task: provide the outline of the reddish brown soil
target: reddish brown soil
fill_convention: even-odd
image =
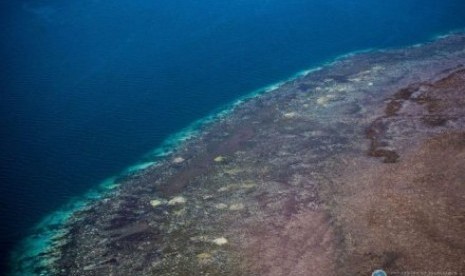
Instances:
[[[465,133],[449,133],[429,140],[417,150],[408,153],[400,163],[388,165],[379,165],[360,160],[353,159],[343,178],[339,179],[340,191],[334,199],[334,215],[343,234],[346,248],[339,271],[341,275],[367,275],[377,267],[393,272],[421,271],[465,273],[465,184]]]
[[[268,275],[272,276],[285,275],[305,276],[310,275],[335,275],[335,234],[328,222],[329,218],[322,212],[318,211],[307,211],[284,221],[282,217],[272,217],[255,226],[253,232],[249,234],[249,238],[246,243],[245,255],[248,257],[248,264],[255,275]]]

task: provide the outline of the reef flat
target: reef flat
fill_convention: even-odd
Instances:
[[[62,223],[54,226],[59,230],[51,245],[41,253],[16,257],[17,274],[31,272],[40,275],[368,275],[380,267],[390,274],[412,272],[465,273],[465,38],[464,34],[454,34],[423,45],[394,50],[378,51],[350,55],[284,84],[272,91],[244,101],[227,115],[205,126],[197,137],[185,141],[164,158],[117,180],[118,186],[109,193],[74,212]]]

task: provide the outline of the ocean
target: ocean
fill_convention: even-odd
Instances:
[[[340,0],[259,1],[129,0],[110,1],[100,0],[85,0],[77,2],[49,0],[45,1],[11,1],[0,4],[1,99],[0,104],[2,135],[0,146],[0,236],[2,268],[6,269],[9,254],[15,245],[28,234],[29,229],[46,216],[108,178],[143,160],[144,155],[154,150],[173,134],[194,122],[218,111],[240,97],[291,77],[297,73],[319,65],[341,55],[361,50],[399,47],[425,42],[437,36],[465,27],[465,2],[460,0],[435,1],[431,0],[354,1]]]

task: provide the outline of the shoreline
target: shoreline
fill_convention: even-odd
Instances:
[[[60,235],[64,235],[60,228],[56,233],[49,233],[39,230],[59,227],[69,222],[70,218],[79,212],[84,210],[95,203],[104,198],[110,198],[116,196],[124,190],[118,190],[119,183],[115,183],[115,180],[120,177],[132,179],[149,173],[156,167],[170,163],[168,159],[177,152],[181,151],[197,140],[202,139],[202,136],[208,135],[212,125],[220,125],[222,120],[232,119],[227,117],[236,112],[238,108],[243,107],[264,95],[268,95],[284,87],[290,86],[298,82],[305,83],[305,79],[312,74],[316,75],[323,70],[330,71],[332,67],[339,63],[352,58],[359,58],[365,55],[376,55],[398,51],[412,50],[418,46],[411,46],[394,50],[383,50],[377,49],[343,55],[325,63],[313,69],[301,71],[285,81],[280,81],[275,84],[257,90],[244,96],[230,104],[225,105],[224,111],[216,112],[202,119],[196,121],[186,128],[175,134],[167,138],[163,144],[151,152],[146,155],[149,157],[155,157],[161,159],[160,163],[155,163],[158,161],[151,161],[144,163],[135,164],[124,171],[122,176],[115,176],[104,182],[94,189],[82,196],[78,196],[63,208],[49,215],[41,222],[34,229],[43,235],[49,235],[49,238],[40,237],[34,242],[40,246],[33,246],[29,248],[29,253],[31,248],[35,248],[31,257],[41,255],[49,249],[53,250],[57,245],[52,243],[60,240]],[[461,34],[454,32],[444,37],[440,37],[422,44],[423,46],[444,41],[454,36],[461,37]],[[291,119],[298,114],[285,113],[283,116]],[[327,99],[327,103],[331,103],[332,99]],[[136,170],[129,170],[132,166]],[[20,259],[17,254],[15,258]],[[50,258],[45,261],[49,262]],[[25,239],[24,243],[28,243]]]

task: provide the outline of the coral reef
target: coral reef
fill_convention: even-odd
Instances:
[[[418,47],[358,54],[343,58],[282,85],[277,89],[248,100],[237,106],[231,114],[205,126],[200,135],[183,143],[165,160],[138,173],[131,173],[122,179],[111,194],[74,213],[61,228],[66,230],[52,249],[42,254],[39,258],[54,260],[36,267],[36,272],[54,275],[367,275],[379,267],[389,272],[421,271],[465,272],[464,199],[465,143],[465,35],[455,34]]]

